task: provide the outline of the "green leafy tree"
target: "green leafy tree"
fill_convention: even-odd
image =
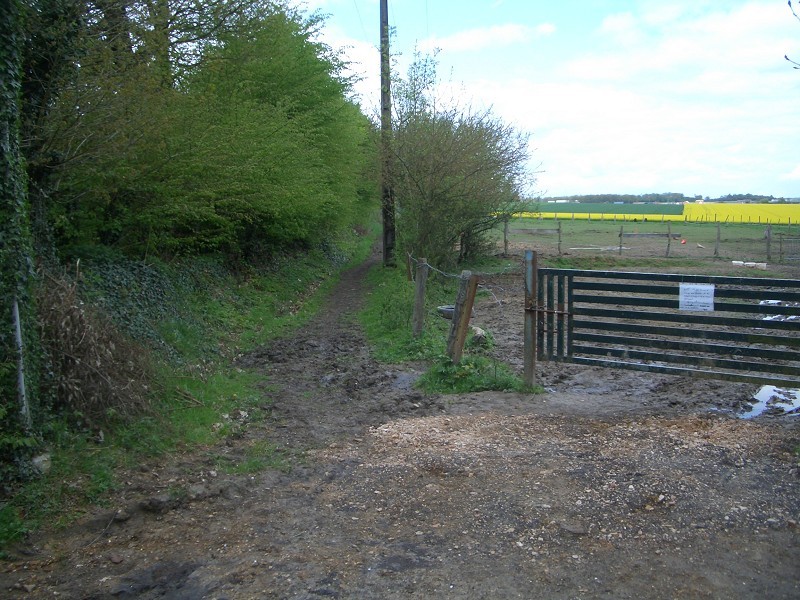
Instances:
[[[370,157],[368,151],[369,123],[356,106],[346,99],[347,83],[337,76],[341,66],[324,46],[312,41],[317,21],[304,21],[281,9],[256,23],[248,36],[230,36],[205,54],[197,73],[185,81],[185,93],[178,99],[170,131],[171,159],[154,172],[153,185],[157,198],[170,198],[172,202],[154,201],[140,215],[137,226],[159,233],[158,245],[173,251],[220,249],[246,256],[265,249],[321,240],[348,222],[359,203],[359,184]]]
[[[410,68],[408,78],[396,84],[396,118],[392,143],[394,171],[392,181],[398,204],[398,237],[404,249],[442,264],[475,256],[487,248],[487,232],[506,219],[513,210],[531,177],[528,171],[528,137],[493,115],[491,111],[465,108],[454,102],[444,102],[436,97],[437,80],[435,58],[418,56]]]
[[[27,163],[38,253],[51,255],[54,242],[111,243],[123,233],[127,215],[136,211],[137,184],[141,168],[152,168],[152,160],[141,161],[144,154],[167,145],[165,121],[170,116],[166,108],[177,94],[179,82],[196,67],[197,58],[204,48],[217,42],[219,36],[241,27],[273,4],[263,0],[205,0],[201,3],[184,0],[146,2],[134,0],[30,0],[24,3],[26,27],[23,88],[23,149]]]
[[[307,19],[282,3],[226,1],[151,3],[106,0],[86,5],[81,28],[60,37],[62,75],[37,76],[55,89],[45,111],[35,111],[32,103],[30,161],[48,223],[59,246],[110,245],[129,253],[217,251],[245,254],[258,247],[305,242],[329,232],[347,220],[358,200],[358,183],[368,156],[366,143],[369,125],[356,106],[346,100],[347,81],[340,76],[342,66],[329,49],[313,41],[321,21],[316,15]],[[40,31],[56,24],[39,11]]]

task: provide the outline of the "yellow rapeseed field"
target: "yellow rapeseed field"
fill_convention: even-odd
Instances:
[[[684,205],[684,218],[691,222],[703,221],[708,222],[729,222],[785,224],[795,224],[800,223],[800,204],[739,204],[717,203],[692,203]]]
[[[688,203],[683,205],[683,214],[661,214],[657,212],[645,213],[641,212],[617,213],[619,206],[609,206],[609,213],[600,212],[584,213],[567,211],[517,212],[518,217],[570,220],[575,219],[630,221],[685,222],[696,222],[794,224],[800,224],[800,204],[744,204],[722,203]]]

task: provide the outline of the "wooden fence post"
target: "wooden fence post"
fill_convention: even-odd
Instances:
[[[721,223],[717,222],[716,231],[716,240],[715,245],[714,256],[715,258],[719,258],[719,252],[721,233],[721,229],[720,224]]]
[[[620,226],[619,241],[619,254],[621,257],[623,250],[623,232],[624,226]]]
[[[560,257],[562,254],[562,225],[560,219],[558,222],[558,253]]]
[[[509,224],[509,220],[507,219],[504,223],[504,251],[503,256],[506,257],[508,256],[508,246]]]
[[[537,288],[538,282],[538,262],[536,253],[530,250],[525,251],[525,276],[524,325],[524,384],[532,387],[535,383],[536,349],[536,333],[535,329]]]
[[[419,258],[418,265],[416,270],[415,293],[415,297],[412,326],[412,334],[414,338],[418,338],[422,333],[424,324],[425,310],[425,295],[426,283],[429,272],[429,266],[426,258]]]
[[[771,262],[771,248],[772,232],[772,228],[771,224],[768,224],[765,232],[766,242],[766,260]]]
[[[460,283],[453,314],[450,332],[448,337],[447,352],[450,359],[455,365],[460,362],[467,334],[478,283],[478,276],[466,270],[461,272]]]
[[[666,257],[668,258],[670,256],[671,242],[672,238],[671,229],[671,225],[669,222],[667,225],[668,232],[667,239]]]

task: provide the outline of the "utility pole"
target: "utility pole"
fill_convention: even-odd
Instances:
[[[389,31],[387,0],[380,0],[380,42],[381,64],[381,190],[383,237],[383,266],[395,266],[395,208],[394,193],[390,184],[391,164],[390,150],[389,146],[391,137],[391,101]]]

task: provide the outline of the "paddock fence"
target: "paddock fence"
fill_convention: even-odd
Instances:
[[[532,248],[541,253],[578,256],[615,255],[631,258],[650,258],[659,257],[693,259],[715,259],[741,263],[781,263],[791,266],[800,263],[800,230],[796,224],[791,227],[782,226],[783,231],[770,225],[763,226],[714,223],[703,225],[683,225],[672,223],[597,222],[596,224],[555,221],[551,223],[531,219],[529,223],[506,223],[502,234],[503,254],[508,255],[512,247]]]

